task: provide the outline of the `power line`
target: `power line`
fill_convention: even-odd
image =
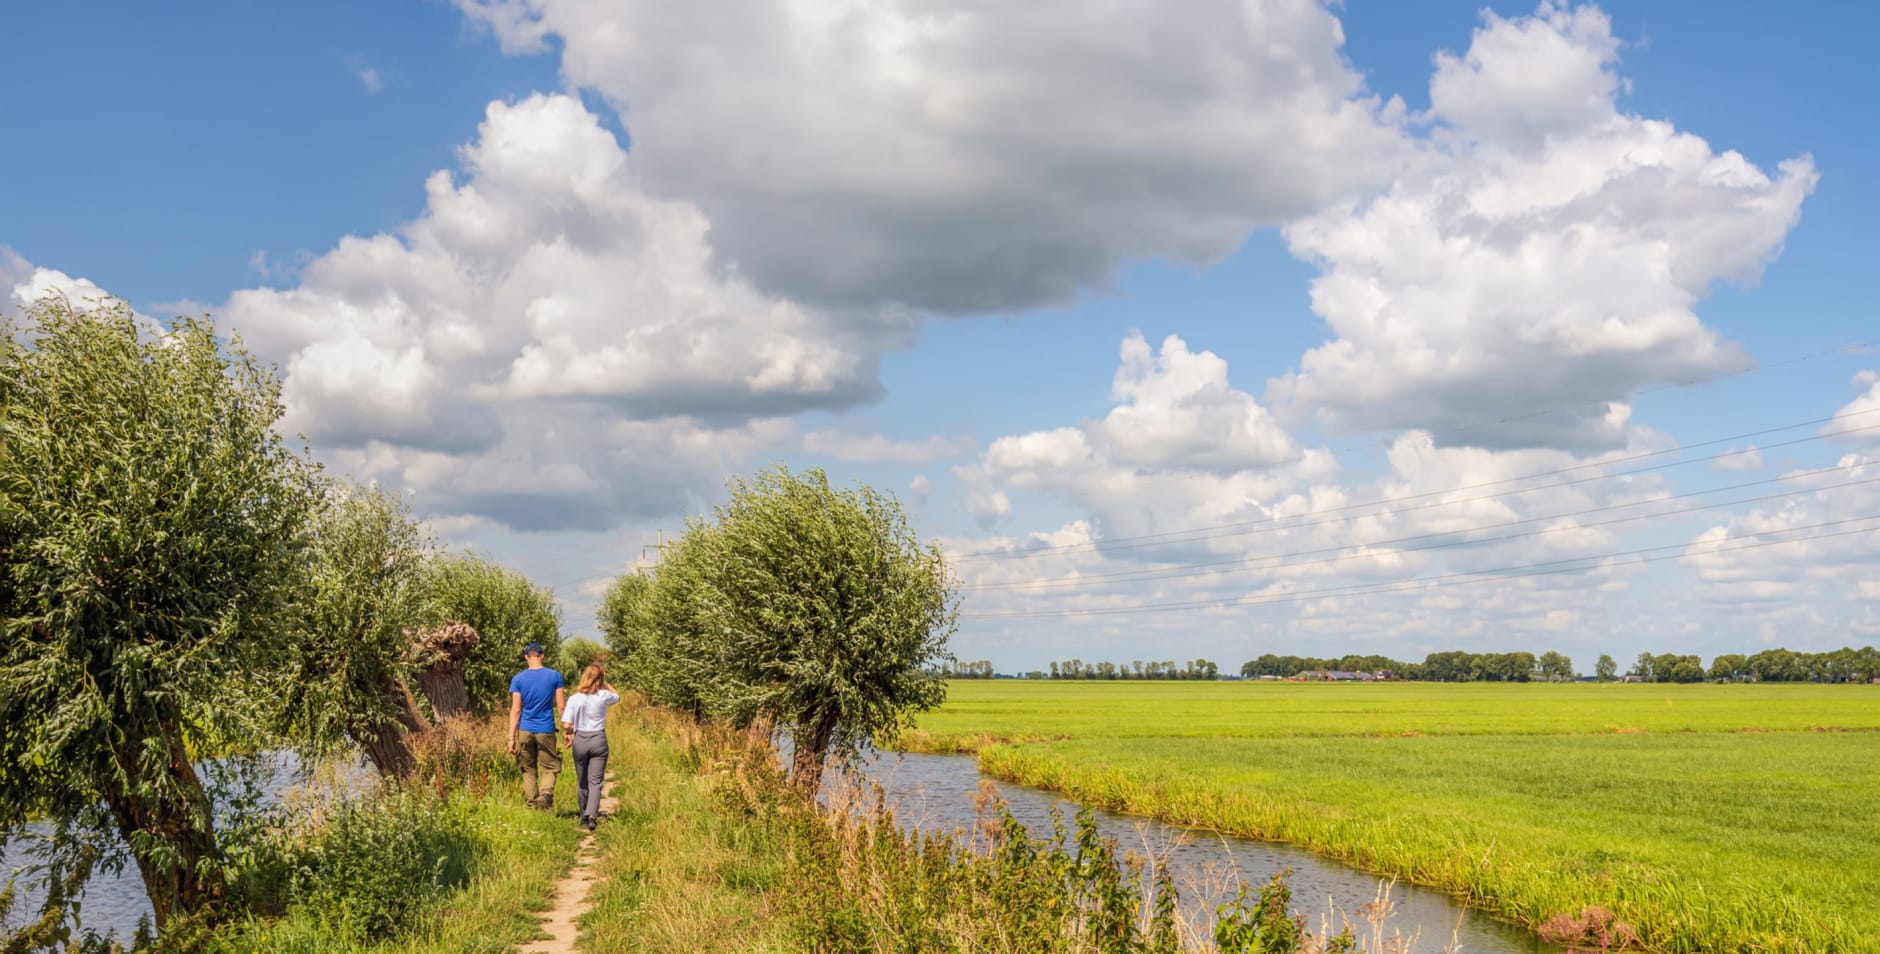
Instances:
[[[962,614],[961,619],[1015,619],[1099,616],[1293,602],[1329,596],[1358,596],[1410,591],[1418,589],[1592,570],[1603,564],[1609,567],[1640,565],[1682,557],[1682,552],[1606,564],[1613,558],[1688,549],[1689,543],[1678,543],[1551,561],[1453,573],[1380,584],[1357,584],[1280,594],[1209,600],[1198,600],[1087,609]],[[1771,540],[1742,546],[1713,548],[1706,553],[1724,553],[1880,531],[1880,525],[1789,539]],[[1819,523],[1740,535],[1734,539],[1753,539],[1880,519],[1880,513]]]
[[[1111,538],[1087,543],[1051,545],[959,557],[952,562],[963,563],[1013,559],[1053,553],[1108,552],[1204,541],[1229,536],[1309,526],[1324,516],[1449,495],[1459,492],[1501,486],[1682,453],[1697,448],[1737,442],[1791,430],[1880,413],[1880,407],[1754,431],[1669,448],[1478,483],[1345,505],[1308,514],[1312,519],[1300,523],[1274,525],[1278,517]],[[1444,500],[1391,512],[1400,513],[1521,494],[1634,475],[1721,459],[1736,453],[1728,450],[1712,455],[1562,481],[1473,497]],[[1780,448],[1880,429],[1879,423],[1802,437],[1767,445],[1765,449]]]
[[[1864,464],[1842,464],[1783,476],[1638,501],[1539,516],[1455,530],[1435,532],[1381,540],[1359,542],[1253,557],[1260,564],[1288,561],[1295,557],[1332,553],[1345,554],[1329,559],[1289,562],[1287,566],[1305,566],[1340,562],[1357,557],[1360,548],[1392,547],[1394,552],[1416,552],[1488,544],[1651,519],[1681,516],[1721,507],[1761,502],[1880,482],[1880,476],[1721,502],[1699,504],[1670,511],[1640,514],[1600,521],[1480,538],[1470,538],[1404,547],[1395,545],[1453,537],[1546,521],[1567,519],[1703,496],[1856,468]],[[1059,578],[962,585],[964,591],[1016,590],[1051,587],[1075,587],[1088,584],[1105,585],[1117,581],[1132,582],[1216,575],[1263,568],[1243,556],[1231,559]]]

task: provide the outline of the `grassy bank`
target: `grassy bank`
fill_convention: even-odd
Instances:
[[[620,813],[603,827],[599,872],[606,877],[581,923],[583,949],[594,952],[799,951],[907,951],[1000,954],[1167,954],[1190,952],[1402,952],[1382,914],[1370,921],[1371,936],[1328,934],[1292,911],[1287,885],[1278,879],[1241,894],[1210,928],[1182,920],[1174,887],[1154,859],[1121,858],[1088,818],[1069,820],[1056,832],[1028,833],[986,797],[980,826],[956,839],[950,833],[912,834],[871,809],[866,793],[825,793],[838,807],[814,810],[785,784],[774,750],[744,734],[699,725],[662,710],[621,707],[609,727]]]
[[[695,954],[700,951],[731,950],[759,953],[791,950],[782,939],[783,925],[776,912],[776,893],[790,859],[776,833],[762,820],[727,811],[718,787],[726,776],[701,773],[700,730],[648,710],[621,706],[610,721],[608,735],[618,813],[598,830],[600,853],[595,870],[604,879],[592,893],[593,906],[580,922],[582,949],[599,954],[642,952],[649,954]]]
[[[571,863],[578,833],[570,815],[563,818],[523,806],[518,786],[510,785],[479,798],[458,793],[445,810],[459,814],[469,838],[446,866],[464,868],[464,878],[427,899],[403,922],[384,932],[362,934],[340,917],[334,905],[295,905],[278,918],[253,920],[228,930],[214,949],[229,952],[299,952],[325,954],[336,952],[406,952],[432,954],[510,951],[537,936],[536,912],[544,907],[553,885]],[[419,886],[405,883],[402,890],[422,895]]]
[[[924,719],[911,744],[934,750],[979,749],[982,767],[1001,778],[1060,790],[1102,807],[1303,845],[1368,869],[1439,887],[1539,929],[1598,905],[1636,927],[1646,945],[1663,951],[1872,950],[1880,942],[1880,790],[1880,694],[1862,686],[1532,686],[987,683],[955,682],[947,706]]]
[[[294,801],[277,815],[263,816],[230,835],[239,874],[235,892],[246,917],[197,947],[218,952],[411,952],[505,952],[538,937],[537,916],[573,859],[580,833],[574,823],[574,779],[568,769],[559,777],[553,814],[524,806],[514,762],[502,751],[502,725],[495,719],[443,728],[421,748],[417,780],[348,797],[342,790]]]

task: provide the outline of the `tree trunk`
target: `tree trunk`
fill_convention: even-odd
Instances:
[[[470,702],[463,676],[465,660],[480,642],[480,634],[472,627],[460,621],[451,621],[415,632],[411,651],[416,678],[437,719],[445,720],[470,711]]]
[[[401,680],[389,679],[380,688],[393,705],[397,717],[393,723],[355,733],[355,738],[381,776],[402,779],[410,776],[416,767],[416,758],[409,741],[409,737],[429,730],[429,725]]]
[[[178,721],[166,717],[161,724],[170,759],[158,772],[171,776],[166,780],[152,779],[139,765],[136,750],[142,740],[130,738],[116,756],[125,781],[105,792],[105,802],[134,857],[154,913],[156,929],[163,931],[179,916],[201,912],[214,916],[226,896],[226,886],[217,871],[220,856],[209,803],[179,735],[172,728]],[[170,792],[170,796],[148,794],[153,787]]]
[[[429,702],[434,716],[441,721],[468,713],[470,705],[463,674],[462,661],[446,660],[416,672],[415,677],[423,693]]]
[[[832,707],[805,713],[793,734],[792,766],[790,776],[792,786],[809,797],[814,797],[820,786],[828,750],[837,726],[838,711]]]

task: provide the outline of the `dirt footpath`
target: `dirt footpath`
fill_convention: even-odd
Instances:
[[[550,907],[542,915],[539,926],[550,937],[530,943],[520,949],[523,954],[573,954],[578,931],[577,920],[590,908],[589,895],[598,879],[592,867],[596,857],[595,834],[591,832],[585,835],[579,846],[574,864],[556,887]],[[611,817],[617,808],[612,794],[603,794],[601,812]],[[604,793],[612,792],[614,776],[610,771],[605,778]]]

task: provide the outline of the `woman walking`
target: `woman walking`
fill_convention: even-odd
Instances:
[[[608,708],[619,702],[621,697],[605,680],[603,668],[598,664],[591,664],[582,672],[579,685],[567,699],[562,716],[562,721],[574,759],[578,784],[577,807],[580,813],[580,826],[592,832],[597,824],[609,751],[605,731],[605,721]]]

